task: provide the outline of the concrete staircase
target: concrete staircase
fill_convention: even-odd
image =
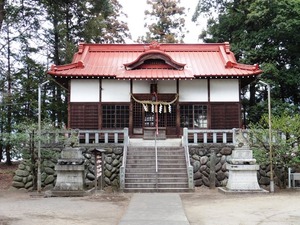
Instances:
[[[188,187],[188,177],[186,163],[185,159],[184,148],[179,146],[173,142],[173,146],[169,146],[168,142],[161,142],[157,143],[158,161],[158,171],[156,174],[155,157],[155,148],[153,143],[133,144],[128,147],[125,174],[125,186],[124,191],[127,192],[186,192],[191,190]]]

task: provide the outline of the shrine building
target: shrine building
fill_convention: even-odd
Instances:
[[[158,132],[161,137],[170,138],[177,138],[181,136],[184,128],[193,129],[229,129],[242,127],[241,94],[241,89],[256,79],[262,72],[257,65],[247,65],[238,63],[230,49],[229,43],[200,44],[161,44],[154,42],[150,44],[90,44],[80,43],[78,51],[73,58],[72,63],[64,65],[53,65],[48,73],[53,79],[68,91],[68,128],[90,130],[108,130],[121,129],[127,127],[131,138],[150,138],[154,130]]]

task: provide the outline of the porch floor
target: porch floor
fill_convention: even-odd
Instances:
[[[171,139],[160,140],[156,140],[156,146],[159,147],[181,147],[182,145],[182,139],[180,138],[169,138]],[[146,140],[142,138],[130,138],[129,141],[129,146],[133,146],[146,147],[155,146],[155,140]]]

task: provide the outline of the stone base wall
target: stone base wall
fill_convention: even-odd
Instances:
[[[226,168],[226,161],[231,156],[234,145],[218,144],[200,144],[196,146],[193,145],[189,146],[189,151],[191,163],[193,167],[194,177],[194,182],[195,186],[219,187],[226,186],[228,178],[228,171]],[[105,157],[105,162],[103,170],[104,177],[103,187],[111,186],[115,189],[119,189],[119,173],[123,157],[123,147],[119,146],[102,147],[106,150]],[[15,173],[13,180],[12,186],[19,189],[33,190],[36,182],[32,166],[30,160],[25,159],[19,166]],[[41,178],[43,190],[51,190],[55,186],[56,176],[55,167],[59,154],[53,154],[57,157],[44,159],[41,164]],[[94,155],[90,154],[94,148],[87,148],[81,147],[82,153],[85,158],[85,179],[86,189],[94,187],[95,171],[94,167],[95,165]],[[258,181],[260,185],[269,185],[270,179],[270,168],[267,166],[261,166],[258,172]],[[57,152],[60,150],[56,149],[53,151]]]
[[[110,186],[114,187],[115,189],[119,188],[119,174],[120,168],[122,164],[123,154],[123,147],[111,147],[109,148],[103,148],[107,151],[104,154],[104,164],[102,174],[104,175],[103,180],[104,180],[103,187]],[[85,182],[87,185],[91,184],[91,186],[94,186],[95,174],[95,162],[94,157],[95,156],[90,153],[93,149],[84,149],[83,154],[86,159],[86,168],[87,168],[85,172]]]
[[[116,189],[120,188],[119,187],[119,170],[122,164],[123,152],[123,147],[117,146],[112,146],[108,147],[103,147],[106,151],[104,154],[104,165],[103,169],[102,174],[104,174],[104,179],[103,187],[110,186]],[[13,180],[12,186],[18,189],[22,189],[33,190],[36,182],[36,178],[34,174],[33,167],[30,160],[24,159],[19,165],[14,175]],[[47,159],[43,158],[41,165],[41,184],[43,190],[51,190],[54,188],[56,180],[56,172],[54,168],[57,163],[58,158],[59,154],[52,154],[56,157],[52,158],[47,157]],[[85,179],[86,189],[90,188],[94,186],[95,172],[95,159],[91,152],[94,148],[87,148],[81,147],[82,154],[85,158]],[[56,149],[52,151],[58,152],[62,150],[61,149]]]
[[[226,163],[227,157],[231,156],[234,146],[229,145],[217,144],[200,144],[196,146],[189,146],[189,152],[191,160],[191,165],[193,166],[194,178],[194,182],[195,186],[199,186],[216,187],[225,186],[227,182],[228,178],[228,171],[226,168]]]

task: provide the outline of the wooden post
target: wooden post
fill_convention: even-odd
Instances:
[[[98,184],[97,169],[97,157],[98,155],[95,151],[94,157],[94,161],[95,159],[94,164],[94,171],[95,179],[94,181],[95,185],[94,183],[95,193],[97,192]]]
[[[101,162],[101,177],[100,190],[104,189],[103,188],[103,172],[104,166],[103,168],[104,160],[104,156],[105,150],[103,149],[95,149],[90,152],[93,154],[94,154],[94,161],[95,159],[94,165],[94,169],[95,181],[94,179],[95,185],[95,193],[97,192],[98,186],[97,167],[97,160],[98,156],[100,156]]]

